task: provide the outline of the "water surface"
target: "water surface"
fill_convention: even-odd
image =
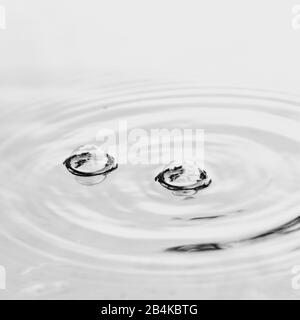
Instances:
[[[81,89],[49,90],[48,97],[18,101],[9,109],[4,97],[2,103],[3,115],[0,120],[1,129],[0,248],[0,264],[6,267],[8,289],[0,293],[3,298],[89,298],[94,299],[147,298],[296,298],[300,294],[291,288],[291,268],[300,262],[300,147],[300,101],[298,97],[266,91],[228,88],[203,88],[194,84],[141,82],[100,84]],[[128,120],[129,128],[200,128],[205,130],[205,169],[213,183],[188,200],[175,196],[153,180],[163,167],[159,165],[121,165],[100,184],[89,186],[79,184],[62,164],[74,149],[81,145],[93,143],[99,129],[119,120]]]

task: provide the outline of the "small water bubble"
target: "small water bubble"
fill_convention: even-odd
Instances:
[[[84,145],[74,150],[71,154],[72,155],[63,162],[69,172],[73,174],[78,182],[85,185],[92,185],[97,184],[105,180],[107,174],[115,169],[119,166],[115,162],[114,158],[101,150],[98,146],[94,145]]]
[[[176,162],[172,162],[167,166],[165,167],[163,171],[156,176],[155,181],[157,181],[164,187],[168,189],[173,191],[172,193],[177,196],[190,196],[195,194],[198,190],[203,189],[209,186],[212,180],[208,178],[207,174],[204,170],[200,169],[197,163],[192,161],[185,161],[180,163]]]

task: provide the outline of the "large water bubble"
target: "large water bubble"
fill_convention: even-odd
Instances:
[[[211,178],[208,178],[207,173],[199,167],[198,163],[193,161],[188,160],[181,162],[176,161],[172,162],[164,168],[164,170],[155,177],[155,181],[158,181],[161,185],[167,189],[172,190],[174,195],[181,196],[188,196],[192,195],[196,193],[200,190],[205,188],[209,186],[211,182]]]
[[[114,158],[101,150],[101,148],[95,145],[85,145],[79,147],[72,152],[70,157],[65,160],[64,164],[69,172],[73,174],[78,182],[85,185],[92,185],[97,184],[101,182],[106,178],[107,174],[116,169],[118,166],[115,162]]]

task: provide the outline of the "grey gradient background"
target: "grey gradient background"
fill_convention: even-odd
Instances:
[[[299,60],[300,52],[300,29],[296,30],[292,28],[292,8],[299,3],[295,0],[255,0],[247,1],[229,0],[225,1],[181,0],[148,1],[142,0],[131,0],[127,1],[115,0],[108,1],[98,0],[42,0],[1,0],[0,4],[6,7],[7,30],[0,30],[0,82],[1,86],[16,85],[24,86],[57,84],[65,79],[92,72],[127,75],[160,76],[183,80],[196,78],[200,84],[218,86],[218,85],[252,87],[285,91],[298,93],[300,84],[298,80],[300,72]]]

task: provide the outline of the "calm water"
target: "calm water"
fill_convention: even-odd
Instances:
[[[0,291],[0,297],[7,298],[192,298],[299,298],[300,292],[291,288],[291,268],[300,262],[300,99],[279,93],[225,88],[202,88],[192,84],[143,82],[92,85],[83,89],[78,86],[49,91],[46,99],[18,99],[14,104],[2,99],[1,133],[0,244],[0,265],[5,266],[7,273],[7,291]],[[200,128],[205,130],[205,169],[213,181],[209,187],[199,191],[196,198],[175,197],[153,179],[163,168],[159,165],[121,165],[100,184],[89,186],[80,185],[61,163],[80,145],[93,142],[99,129],[119,120],[127,120],[129,128]]]

